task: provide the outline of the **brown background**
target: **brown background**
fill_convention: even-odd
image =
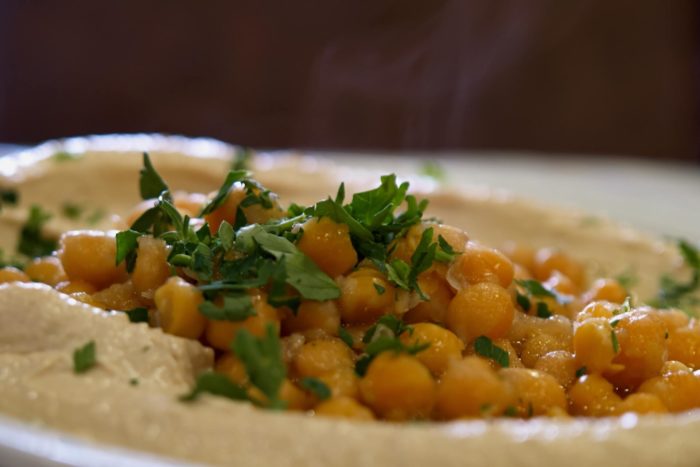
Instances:
[[[250,146],[371,149],[484,148],[620,154],[698,160],[698,2],[691,0],[508,1],[488,0],[378,0],[362,2],[335,0],[192,2],[127,0],[119,2],[0,1],[0,141],[29,143],[55,137],[92,133],[153,131],[211,136]]]

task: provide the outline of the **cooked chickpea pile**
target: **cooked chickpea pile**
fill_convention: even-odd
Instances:
[[[456,254],[450,262],[435,262],[418,276],[417,282],[426,299],[400,287],[370,261],[359,261],[347,226],[325,217],[311,217],[297,227],[303,230],[295,246],[336,282],[340,290],[339,299],[324,301],[302,300],[295,314],[289,307],[269,305],[265,286],[248,290],[256,313],[239,321],[209,319],[198,310],[205,298],[195,282],[185,272],[168,264],[169,248],[163,240],[148,235],[138,238],[138,256],[129,274],[124,263],[115,266],[115,232],[71,231],[62,235],[56,255],[34,259],[23,271],[11,268],[0,269],[0,282],[37,280],[92,306],[113,310],[149,309],[151,324],[170,334],[200,341],[216,350],[215,370],[242,388],[249,384],[249,377],[240,359],[231,352],[231,343],[240,328],[262,337],[271,324],[280,338],[286,375],[278,396],[290,410],[312,411],[319,415],[369,420],[450,420],[475,417],[608,416],[627,412],[648,413],[681,412],[700,406],[700,341],[700,324],[680,311],[629,305],[627,290],[616,280],[601,278],[588,282],[582,265],[560,251],[549,249],[532,250],[521,245],[506,245],[500,252],[469,239],[463,231],[443,224],[417,223],[391,245],[391,257],[409,262],[426,228],[432,227],[435,242],[440,236]],[[242,187],[234,184],[224,204],[195,222],[206,223],[215,232],[224,220],[233,225],[242,212],[248,223],[260,223],[287,215],[275,201],[271,207],[256,205],[242,207]],[[369,328],[388,314],[406,324],[396,337],[404,347],[378,352],[362,372],[355,369],[369,342],[362,342]],[[196,218],[208,199],[204,195],[175,195],[174,204],[181,213]],[[331,396],[322,399],[299,383],[308,377],[323,382]],[[134,220],[153,203],[140,205],[129,222]],[[527,288],[540,283],[543,290]]]

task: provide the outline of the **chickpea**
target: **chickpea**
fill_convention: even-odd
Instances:
[[[64,281],[59,283],[55,286],[56,290],[66,294],[72,294],[78,292],[82,292],[90,295],[94,294],[97,290],[94,285],[82,280],[77,280],[73,281]]]
[[[664,376],[669,374],[678,373],[693,373],[693,370],[681,362],[674,360],[668,360],[663,365],[660,372],[661,376]]]
[[[561,294],[568,295],[576,295],[578,292],[578,288],[570,278],[557,270],[554,270],[550,276],[543,284],[546,288],[557,292]]]
[[[462,230],[455,227],[443,224],[436,224],[424,222],[411,227],[405,236],[399,239],[393,246],[392,259],[400,259],[409,263],[414,252],[420,241],[424,231],[428,228],[433,228],[433,233],[432,241],[437,242],[440,236],[451,246],[454,251],[459,253],[463,252],[468,241],[468,235]]]
[[[415,323],[427,321],[442,324],[445,320],[445,314],[450,302],[454,296],[453,292],[445,278],[445,271],[440,271],[447,268],[443,265],[434,265],[431,269],[425,272],[418,277],[418,284],[421,289],[430,299],[426,301],[421,301],[404,315],[404,320],[409,323]]]
[[[532,272],[536,279],[540,281],[547,281],[554,271],[558,271],[569,278],[578,289],[584,286],[585,280],[585,271],[582,265],[565,254],[560,251],[548,248],[544,248],[537,251]]]
[[[200,217],[200,213],[205,205],[207,204],[207,196],[201,193],[197,193],[175,192],[173,195],[173,202],[175,207],[183,216],[187,215],[191,218],[196,218]]]
[[[378,271],[371,268],[361,268],[347,275],[340,283],[341,295],[338,301],[342,320],[347,323],[354,324],[370,323],[375,321],[389,310],[393,310],[395,297],[395,287]]]
[[[146,236],[143,236],[138,239],[138,248],[137,257],[134,268],[131,274],[131,279],[135,289],[138,294],[145,298],[152,298],[155,290],[162,285],[171,275],[170,267],[167,262],[169,251],[164,241],[160,239]]]
[[[137,295],[131,282],[113,284],[106,288],[93,294],[92,297],[95,301],[101,304],[104,309],[115,310],[125,311],[144,306],[144,304],[138,295]]]
[[[511,297],[507,290],[499,285],[488,282],[483,282],[459,291],[450,303],[447,312],[446,321],[447,327],[466,342],[470,342],[482,335],[492,338],[500,338],[507,334],[512,322],[515,311]]]
[[[217,359],[215,366],[215,371],[223,374],[229,378],[234,383],[240,386],[246,386],[249,382],[248,375],[245,366],[241,360],[231,353],[227,352]]]
[[[645,393],[635,393],[630,395],[618,404],[613,413],[616,415],[621,415],[628,412],[634,412],[639,414],[660,413],[666,413],[668,410],[659,397],[653,394]]]
[[[600,375],[594,374],[581,376],[573,385],[569,390],[569,397],[571,410],[574,415],[578,415],[598,417],[612,415],[616,410],[621,401],[620,397],[615,393],[612,384]]]
[[[667,331],[662,321],[652,313],[640,310],[635,310],[616,316],[618,323],[615,328],[620,351],[612,362],[624,366],[623,370],[607,376],[615,385],[624,389],[634,389],[643,381],[654,376],[658,375],[666,359],[667,353],[667,348],[665,335]]]
[[[92,284],[99,290],[112,284],[125,281],[127,277],[124,261],[119,265],[115,265],[116,249],[115,232],[89,231],[71,231],[62,235],[59,241],[58,256],[70,281],[83,280]]]
[[[353,268],[358,260],[357,254],[351,242],[348,225],[337,223],[327,217],[319,219],[311,218],[302,225],[303,233],[297,244],[298,248],[318,265],[320,269],[331,277],[335,277],[345,274]]]
[[[286,408],[290,410],[301,411],[311,409],[315,402],[315,398],[301,389],[288,379],[285,379],[280,387],[279,398],[286,403]]]
[[[531,247],[513,242],[507,242],[500,250],[516,264],[524,268],[528,274],[534,269],[535,257],[535,250]]]
[[[339,367],[329,372],[323,374],[318,378],[330,388],[333,398],[344,397],[359,398],[359,380],[353,367]]]
[[[573,338],[573,343],[576,363],[579,367],[586,366],[588,373],[602,373],[609,368],[618,351],[613,342],[613,329],[607,319],[603,318],[590,318],[582,323],[578,324],[575,330]]]
[[[514,400],[511,388],[503,379],[499,378],[497,374],[485,360],[474,356],[468,356],[461,360],[452,362],[438,384],[436,407],[436,411],[439,417],[445,419],[452,419],[468,417],[480,417],[486,407],[492,413],[502,413]]]
[[[161,328],[168,334],[194,339],[198,339],[204,330],[206,323],[206,319],[199,311],[199,306],[203,301],[202,294],[197,288],[178,277],[171,277],[166,283],[157,289],[154,297]],[[228,350],[227,346],[219,350]]]
[[[241,329],[246,329],[255,336],[262,337],[266,334],[266,328],[268,324],[272,324],[279,330],[279,318],[277,310],[268,303],[263,295],[252,295],[252,301],[257,315],[249,317],[242,321],[205,320],[205,336],[208,343],[216,349],[225,351],[230,349],[230,345],[237,333]]]
[[[672,373],[662,376],[654,377],[642,383],[638,390],[639,393],[645,393],[652,394],[658,397],[670,412],[680,412],[700,407],[700,377],[690,373]]]
[[[36,258],[31,261],[24,269],[25,274],[29,276],[31,280],[44,283],[54,287],[59,283],[68,280],[60,260],[54,256],[45,256],[47,257]]]
[[[592,318],[601,318],[610,319],[620,309],[617,305],[613,303],[605,301],[593,301],[587,305],[576,315],[575,320],[578,324]]]
[[[96,308],[105,309],[105,305],[95,300],[92,296],[87,293],[83,292],[74,292],[67,295],[71,296],[70,297],[80,302],[85,304]]]
[[[4,283],[17,282],[32,282],[29,276],[19,269],[11,266],[7,266],[0,269],[0,284]]]
[[[448,281],[455,289],[460,290],[472,285],[487,282],[497,284],[506,289],[511,284],[514,274],[513,264],[507,257],[497,250],[480,245],[470,241],[464,252],[453,261],[448,270],[447,275]]]
[[[569,388],[576,378],[575,374],[578,368],[574,355],[570,352],[563,350],[556,350],[545,354],[537,360],[534,369],[551,375],[565,388]]]
[[[567,409],[567,398],[564,389],[553,376],[539,371],[522,368],[502,368],[498,373],[511,387],[517,399],[516,410],[520,416],[535,416],[546,415],[552,408]]]
[[[317,415],[332,417],[353,419],[358,420],[375,420],[374,414],[369,409],[350,397],[334,397],[334,398],[324,401],[317,405],[314,410]]]
[[[508,338],[514,345],[517,350],[522,352],[528,340],[537,334],[546,334],[554,339],[549,339],[543,340],[542,345],[537,345],[531,344],[532,360],[527,360],[533,365],[540,356],[545,354],[541,352],[549,348],[548,344],[557,344],[552,346],[561,349],[568,350],[572,350],[571,343],[573,336],[571,320],[563,316],[555,315],[545,319],[527,315],[523,313],[515,313],[512,326],[508,334]],[[553,348],[549,351],[557,349]]]
[[[612,279],[601,278],[594,281],[592,285],[584,295],[584,302],[601,301],[605,301],[617,304],[622,304],[630,293],[616,280]]]
[[[521,358],[524,365],[529,368],[533,368],[541,357],[550,352],[561,350],[567,351],[571,351],[571,336],[570,332],[563,336],[551,333],[544,329],[533,331],[524,342],[522,347]]]
[[[700,328],[696,327],[680,327],[670,331],[668,335],[668,358],[672,360],[677,360],[694,369],[700,369]]]
[[[319,377],[325,374],[340,368],[351,368],[354,363],[354,355],[351,349],[341,340],[337,338],[311,341],[303,345],[297,354],[293,361],[293,366],[298,377]]]
[[[360,381],[360,392],[362,399],[374,412],[389,420],[403,420],[427,418],[430,414],[435,401],[436,385],[428,369],[424,366],[414,357],[409,355],[390,352],[384,352],[377,356],[370,364],[365,375]]]
[[[246,188],[240,183],[235,183],[229,192],[225,201],[214,211],[204,216],[205,221],[208,223],[211,232],[217,232],[224,219],[232,225],[236,223],[237,212],[240,204],[247,195]],[[264,223],[271,219],[279,218],[284,214],[277,202],[276,198],[271,197],[272,207],[267,209],[258,204],[255,204],[241,209],[246,218],[248,224]],[[255,194],[260,194],[260,190],[254,189]]]
[[[290,315],[285,318],[282,323],[283,332],[287,334],[294,333],[301,333],[308,337],[317,336],[321,333],[330,336],[336,336],[341,323],[340,318],[340,312],[336,301],[326,301],[322,302],[310,300],[305,300],[300,304],[296,315]]]
[[[669,332],[679,328],[686,327],[697,328],[697,324],[694,319],[692,323],[686,313],[680,310],[675,309],[663,310],[659,310],[649,309],[648,312],[655,315],[662,320]],[[641,307],[637,309],[645,309],[645,307]]]
[[[416,354],[416,358],[428,368],[433,375],[437,376],[443,373],[447,368],[451,360],[461,359],[461,353],[464,347],[463,342],[453,333],[446,329],[434,324],[428,323],[419,323],[412,326],[413,331],[403,333],[400,337],[401,341],[407,345],[422,344],[431,344],[428,348]]]

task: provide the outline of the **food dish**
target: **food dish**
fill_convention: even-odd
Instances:
[[[602,241],[618,242],[618,245],[625,245],[627,249],[622,251],[621,256],[617,256],[617,263],[609,257],[611,255],[602,255],[598,256],[599,260],[597,266],[609,268],[619,267],[623,264],[627,265],[630,263],[619,260],[624,260],[626,254],[638,261],[642,258],[642,260],[651,261],[652,269],[655,272],[665,268],[671,268],[676,260],[676,257],[671,249],[667,249],[665,254],[660,254],[654,249],[664,248],[663,244],[659,242],[650,241],[642,236],[626,231],[627,235],[622,235],[623,231],[611,224],[609,225],[598,225],[595,229],[595,237],[591,236],[589,243],[589,248],[594,248],[596,241],[599,249]],[[524,204],[519,205],[518,203],[511,200],[496,199],[492,197],[479,199],[476,197],[472,196],[471,201],[476,208],[486,205],[487,209],[484,212],[488,213],[486,220],[481,223],[488,226],[488,214],[492,217],[494,212],[501,217],[501,221],[514,212],[518,215],[531,215],[535,213],[541,214],[542,223],[538,227],[545,232],[550,229],[559,235],[552,233],[552,239],[556,237],[558,241],[567,241],[567,237],[560,235],[568,230],[564,228],[567,219],[575,220],[580,223],[574,225],[580,228],[575,231],[582,230],[580,225],[581,217],[554,215],[543,209],[528,207]],[[409,440],[413,431],[420,431],[428,439],[435,440],[435,437],[439,438],[441,432],[444,437],[447,428],[447,432],[465,430],[465,434],[472,429],[480,430],[485,428],[476,423],[465,424],[449,425],[445,427],[440,427],[428,426],[423,429],[405,428],[400,428],[401,434],[405,441]],[[512,422],[500,424],[500,423],[486,425],[485,430],[487,433],[479,437],[480,442],[496,441],[496,439],[492,434],[489,438],[488,432],[503,428],[506,432],[512,429],[518,425]],[[325,425],[319,421],[309,422],[305,420],[294,420],[304,429],[312,430],[308,433],[313,433],[315,429],[325,426],[330,430],[335,429],[327,427],[338,427],[347,428],[344,424],[339,422],[333,425]],[[464,196],[457,197],[453,196],[452,197],[443,195],[443,197],[437,196],[433,196],[439,209],[441,202],[449,206],[450,201],[459,203],[462,208],[469,205],[469,198]],[[606,425],[605,423],[600,423],[586,422],[586,424],[580,425],[578,423],[568,424],[564,422],[558,422],[551,425],[555,430],[563,433],[569,428],[574,425],[602,428]],[[649,293],[654,286],[654,281],[641,279],[639,288],[642,293]],[[48,295],[41,295],[50,292],[46,291],[40,291],[37,289],[31,297],[41,297],[41,300],[51,304],[53,299]],[[538,425],[537,423],[529,422],[526,428],[519,428],[536,436]],[[516,449],[525,449],[521,452],[526,453],[527,449],[531,449],[538,443],[534,440],[532,443],[520,444],[515,444]],[[609,426],[617,426],[618,428],[630,424],[629,416],[626,421],[619,420],[606,424]],[[377,455],[381,455],[382,451],[381,446],[372,444],[366,447],[369,452],[376,452]],[[639,424],[631,423],[635,425],[634,429],[640,437],[644,431],[643,427],[646,421],[642,421]],[[441,454],[445,460],[449,460],[451,456],[455,455],[456,446]],[[334,444],[337,449],[346,449],[353,446],[351,441],[346,441],[350,444],[343,445]],[[384,435],[388,435],[396,429],[396,427],[382,427],[377,430],[387,430]],[[261,417],[260,420],[265,419],[269,415],[259,413],[250,414],[251,417]],[[323,461],[322,449],[316,449],[320,457],[315,461]],[[586,246],[586,242],[581,242],[579,237],[576,242],[577,247]],[[364,432],[375,431],[375,427],[363,427]],[[565,443],[563,435],[557,442],[561,443],[556,446],[563,446]],[[611,441],[614,442],[616,434],[613,429],[611,433]],[[407,446],[406,449],[415,453],[415,448],[411,448]],[[510,442],[513,440],[507,436],[504,442]],[[681,423],[681,418],[672,420],[675,422]],[[469,443],[464,440],[462,440],[464,447]],[[498,227],[499,223],[494,223],[491,227]],[[20,293],[18,301],[25,295]],[[512,231],[508,233],[511,237],[515,234]],[[376,432],[377,436],[381,439],[381,434]],[[292,416],[288,416],[287,420],[292,420]],[[348,428],[352,432],[356,427]],[[664,423],[660,423],[653,426],[660,426]],[[501,212],[497,211],[499,206],[501,207]],[[596,455],[594,449],[591,455]],[[418,460],[421,457],[415,457],[414,460]],[[556,229],[557,223],[559,227],[558,232]],[[596,254],[589,256],[595,258]],[[585,435],[580,438],[585,440]],[[648,255],[648,257],[644,255],[645,251]],[[278,420],[282,425],[282,419]],[[602,454],[598,450],[597,455]],[[103,164],[106,159],[102,158]],[[122,396],[127,397],[125,392]],[[609,247],[611,244],[603,245]],[[649,270],[645,267],[643,271]],[[494,458],[499,458],[496,454]],[[489,238],[485,236],[481,238]],[[224,410],[222,406],[220,410]],[[378,410],[375,406],[375,411]]]

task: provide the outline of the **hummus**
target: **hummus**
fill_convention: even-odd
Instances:
[[[549,464],[638,466],[643,465],[697,465],[700,460],[700,416],[696,414],[639,417],[629,414],[619,418],[515,421],[510,420],[412,424],[363,423],[260,410],[249,405],[207,396],[194,403],[182,403],[177,397],[187,391],[198,373],[212,365],[213,353],[198,343],[168,335],[142,324],[130,324],[123,314],[107,313],[82,304],[43,285],[12,284],[0,286],[0,413],[89,439],[196,462],[239,465],[320,466],[365,465],[533,465]],[[17,227],[23,222],[27,206],[35,202],[56,213],[67,200],[118,215],[101,219],[99,227],[121,227],[120,220],[139,200],[135,182],[140,164],[138,151],[148,150],[162,175],[174,189],[207,192],[217,188],[230,162],[231,149],[217,142],[141,136],[79,139],[45,145],[0,162],[0,186],[17,186],[23,203],[0,214],[0,246],[9,252],[14,249]],[[509,195],[482,191],[439,190],[422,179],[411,185],[431,198],[429,213],[466,230],[471,237],[496,246],[507,240],[564,248],[583,261],[596,274],[615,274],[635,270],[639,278],[635,291],[643,297],[653,296],[659,274],[673,271],[681,261],[670,245],[603,220],[587,225],[584,215],[535,205]],[[326,164],[294,156],[262,156],[256,160],[256,178],[285,199],[308,204],[335,191],[340,179],[348,181],[349,191],[365,188],[375,181],[337,170]],[[74,375],[71,352],[91,339],[97,344],[97,366],[83,375]],[[48,227],[56,232],[81,225],[57,215]],[[51,156],[62,150],[76,155],[58,160]]]

